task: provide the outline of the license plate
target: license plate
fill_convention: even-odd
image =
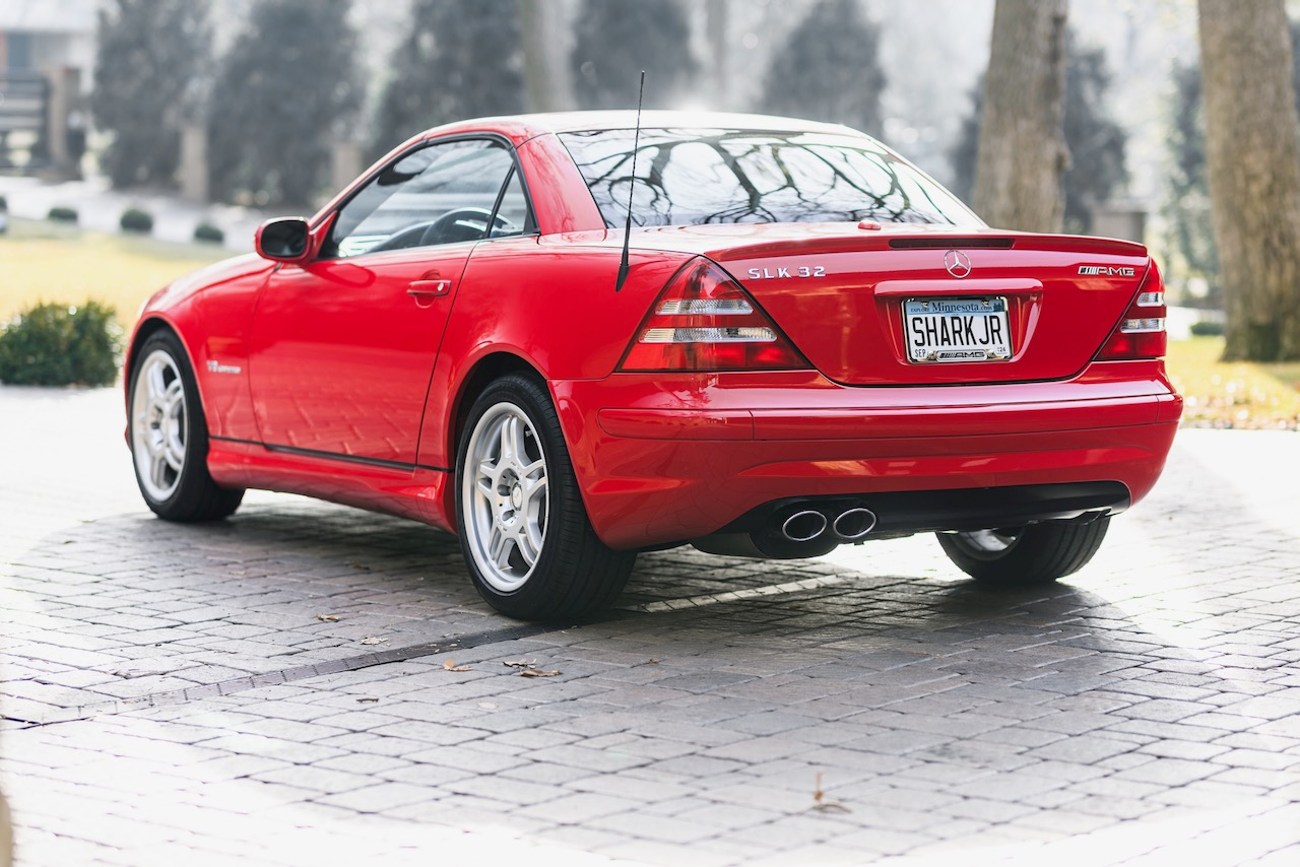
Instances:
[[[945,362],[977,362],[1005,360],[1011,357],[1011,346],[1006,299],[1002,297],[971,297],[967,298],[929,298],[909,299],[904,302],[904,339],[909,361],[916,363]]]

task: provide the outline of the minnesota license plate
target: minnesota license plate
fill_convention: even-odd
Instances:
[[[903,321],[905,345],[909,361],[916,363],[945,362],[978,362],[1007,360],[1012,353],[1006,298],[994,296],[961,298],[918,298],[905,300]]]

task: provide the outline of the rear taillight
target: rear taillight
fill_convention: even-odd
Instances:
[[[701,257],[689,263],[671,279],[642,323],[620,366],[623,371],[652,371],[673,370],[696,371],[785,369],[808,368],[808,363],[740,285],[715,264]]]
[[[1163,283],[1156,264],[1152,261],[1142,284],[1132,302],[1101,351],[1099,360],[1114,360],[1162,358],[1167,352],[1166,309]]]

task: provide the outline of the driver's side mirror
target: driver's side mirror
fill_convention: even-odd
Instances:
[[[301,263],[309,257],[310,235],[308,223],[304,219],[297,217],[287,217],[268,220],[259,227],[255,236],[255,250],[261,256],[270,260],[288,263]]]

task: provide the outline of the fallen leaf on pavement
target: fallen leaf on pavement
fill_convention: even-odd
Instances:
[[[472,669],[469,665],[457,665],[453,659],[448,659],[443,662],[443,667],[446,671],[455,672],[466,672]]]
[[[810,809],[822,812],[848,813],[852,811],[841,803],[837,801],[826,800],[825,793],[822,788],[822,772],[818,771],[816,774],[815,785],[813,796],[814,803]]]
[[[527,677],[549,677],[561,674],[560,670],[542,670],[537,668],[536,660],[519,659],[503,661],[503,664],[508,667],[519,669],[519,675]]]
[[[372,637],[366,637],[361,640],[360,644],[370,646],[378,645],[388,642],[387,638],[370,636]]]
[[[318,621],[325,622],[337,622],[340,620],[340,616],[335,614],[316,614],[315,616]]]

